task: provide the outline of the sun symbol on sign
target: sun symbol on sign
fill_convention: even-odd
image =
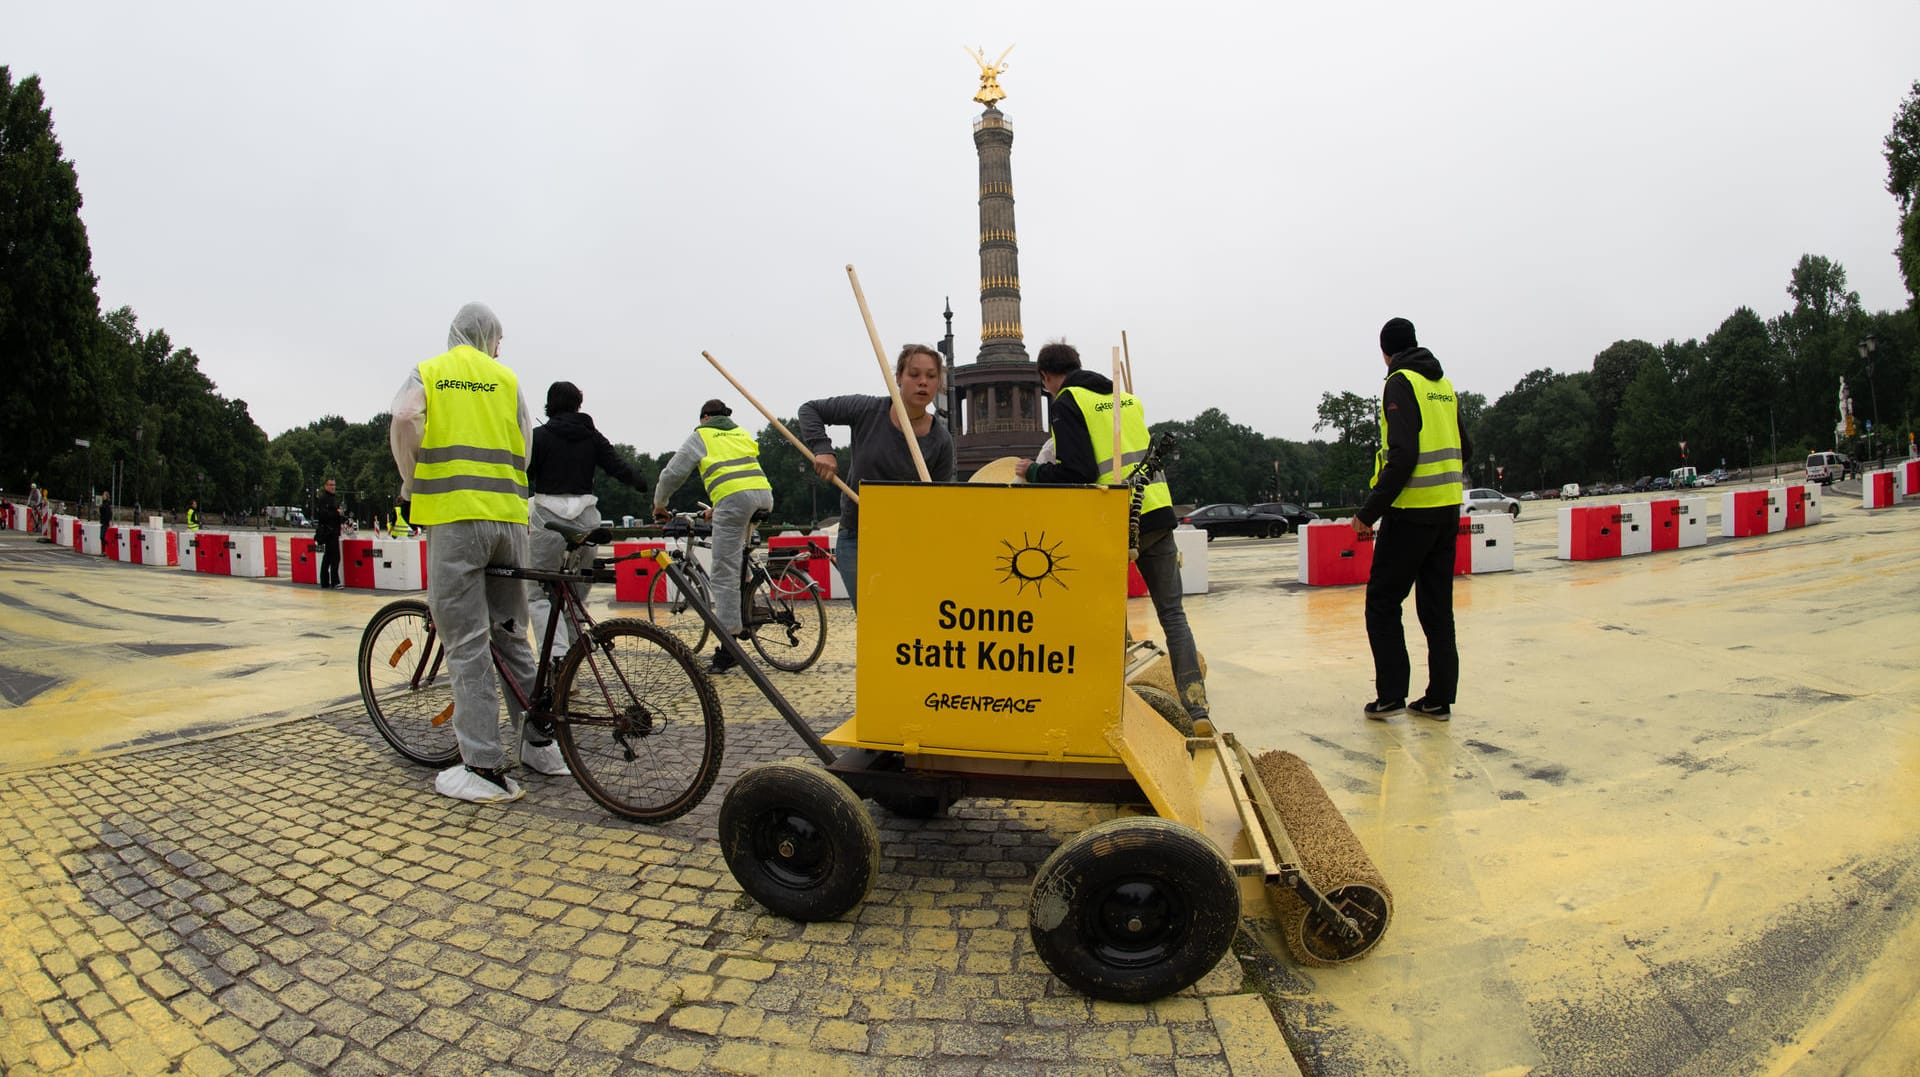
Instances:
[[[1047,545],[1044,531],[1035,539],[1023,533],[1021,544],[1017,546],[1003,539],[1002,544],[1010,553],[996,558],[1004,570],[1002,582],[1018,581],[1019,593],[1023,593],[1028,584],[1035,586],[1037,593],[1044,594],[1044,583],[1050,580],[1065,590],[1066,586],[1059,573],[1075,570],[1065,566],[1067,556],[1059,553],[1062,541]]]

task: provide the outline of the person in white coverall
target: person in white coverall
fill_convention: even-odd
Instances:
[[[512,801],[524,791],[506,772],[509,762],[500,739],[500,693],[495,680],[488,640],[498,647],[512,676],[530,690],[537,670],[527,635],[528,608],[520,580],[486,576],[487,566],[525,566],[528,553],[527,469],[532,421],[515,373],[497,360],[503,334],[499,320],[485,304],[469,303],[455,315],[448,334],[448,351],[415,366],[393,401],[390,444],[414,523],[427,528],[428,602],[439,640],[445,649],[454,696],[454,725],[462,762],[438,774],[434,788],[445,796],[476,802]],[[526,722],[510,692],[507,697],[522,763],[543,774],[568,774],[556,744]]]

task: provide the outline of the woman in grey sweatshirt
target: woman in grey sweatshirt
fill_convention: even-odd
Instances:
[[[815,452],[814,469],[823,480],[831,481],[839,467],[826,426],[844,425],[852,429],[846,484],[857,492],[862,480],[917,481],[919,477],[892,410],[891,397],[853,394],[812,400],[800,405],[799,436]],[[953,482],[955,473],[954,445],[945,422],[929,408],[940,392],[944,373],[939,353],[927,345],[907,345],[897,357],[895,372],[903,401],[931,479],[937,482]],[[857,607],[858,505],[843,494],[835,556],[851,602]]]

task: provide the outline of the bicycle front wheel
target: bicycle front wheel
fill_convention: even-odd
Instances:
[[[651,624],[629,618],[603,621],[570,648],[554,678],[554,704],[557,738],[574,776],[592,799],[622,818],[651,823],[668,822],[697,806],[713,785],[721,763],[724,741],[722,710],[717,695],[692,653],[676,638]]]
[[[363,703],[376,729],[395,750],[413,762],[437,768],[447,767],[461,759],[453,723],[453,690],[442,647],[435,636],[427,603],[418,599],[404,599],[389,604],[376,613],[363,632],[358,659],[358,674]]]
[[[777,578],[760,576],[751,596],[749,625],[753,647],[766,662],[783,671],[798,672],[810,667],[822,654],[826,640],[825,608],[818,585],[802,572],[789,568]]]
[[[697,655],[703,650],[710,634],[709,625],[682,593],[674,598],[655,597],[665,595],[668,584],[655,582],[647,597],[647,622],[671,634]],[[711,593],[703,573],[688,562],[682,562],[683,573],[692,587],[696,588],[708,607],[712,606]]]

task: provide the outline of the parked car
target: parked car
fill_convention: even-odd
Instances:
[[[1206,531],[1209,543],[1218,537],[1276,537],[1286,534],[1291,528],[1285,516],[1262,512],[1255,512],[1246,505],[1219,503],[1202,506],[1179,520],[1180,524],[1188,524]]]
[[[1648,488],[1653,491],[1661,491],[1668,490],[1673,488],[1672,480],[1666,476],[1661,476],[1653,479]]]
[[[1641,492],[1646,492],[1651,489],[1652,479],[1652,475],[1647,475],[1639,478],[1632,484],[1631,491],[1636,493]]]
[[[1465,491],[1465,507],[1467,512],[1506,512],[1516,519],[1520,512],[1520,501],[1491,488],[1475,488]]]
[[[1724,468],[1716,468],[1712,473],[1711,477],[1717,482],[1727,482],[1731,477],[1730,473]]]
[[[1520,501],[1530,501],[1539,500],[1539,495],[1534,491],[1528,490],[1517,496]]]
[[[1560,499],[1578,499],[1581,495],[1581,488],[1579,484],[1575,483],[1568,483],[1563,485],[1560,491]]]
[[[1282,516],[1287,519],[1290,530],[1295,531],[1309,522],[1320,519],[1319,514],[1298,504],[1282,502],[1258,503],[1251,506],[1252,511]]]
[[[1845,478],[1846,469],[1846,458],[1837,452],[1814,452],[1808,456],[1805,466],[1807,480],[1823,486]]]

